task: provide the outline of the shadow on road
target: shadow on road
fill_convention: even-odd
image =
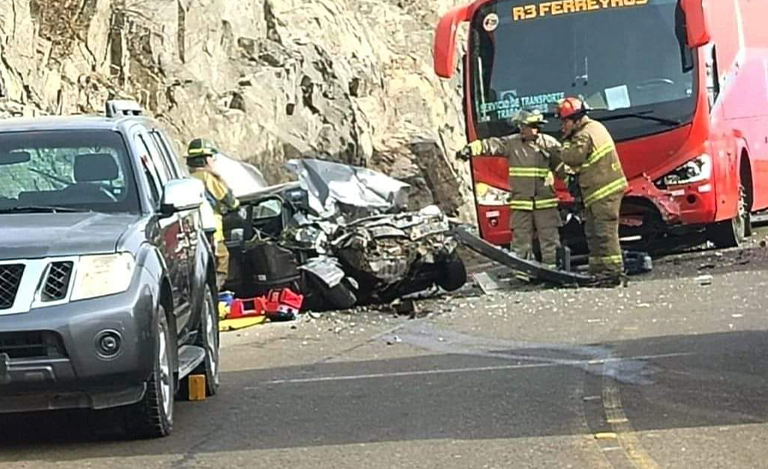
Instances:
[[[377,361],[334,363],[224,374],[221,395],[200,403],[178,403],[175,434],[163,440],[123,441],[113,413],[72,412],[0,417],[0,461],[54,460],[59,461],[109,457],[220,452],[409,440],[517,438],[577,434],[590,430],[584,425],[583,406],[585,383],[609,368],[620,388],[625,410],[635,430],[722,426],[768,422],[768,332],[752,331],[715,334],[661,337],[605,344],[589,344],[579,347],[545,347],[497,350],[483,355],[447,354]],[[595,360],[623,357],[608,367],[595,366]]]

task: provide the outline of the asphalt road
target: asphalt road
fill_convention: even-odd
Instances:
[[[421,302],[419,319],[397,318],[386,312],[329,315],[292,324],[276,324],[225,335],[223,388],[218,396],[201,403],[178,403],[174,433],[166,440],[124,441],[114,415],[78,412],[0,417],[0,468],[249,468],[254,467],[325,468],[767,468],[768,408],[768,313],[768,249],[758,246],[765,234],[760,232],[745,250],[694,252],[658,260],[655,272],[617,290],[517,288],[487,296],[476,293]],[[712,275],[711,284],[698,278],[701,274]]]

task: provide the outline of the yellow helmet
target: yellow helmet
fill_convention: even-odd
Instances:
[[[521,110],[513,120],[514,123],[519,125],[531,127],[539,127],[549,122],[543,118],[544,117],[540,110],[535,109],[533,110]]]
[[[196,138],[191,141],[188,146],[186,157],[189,158],[213,156],[220,152],[219,151],[213,141],[203,138]]]

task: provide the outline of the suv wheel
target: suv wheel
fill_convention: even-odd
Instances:
[[[157,315],[157,323],[155,329],[155,348],[153,372],[147,383],[147,389],[142,400],[126,409],[128,430],[133,436],[141,438],[155,438],[169,435],[173,425],[173,398],[175,391],[175,386],[172,362],[172,352],[171,347],[175,345],[175,340],[169,326],[165,310],[161,305]]]
[[[205,349],[206,354],[205,359],[197,369],[193,371],[193,374],[204,374],[206,378],[206,392],[207,396],[212,396],[217,393],[220,381],[220,347],[219,320],[216,300],[209,285],[205,285],[204,298],[201,309],[201,321],[200,328],[197,335],[197,345]]]

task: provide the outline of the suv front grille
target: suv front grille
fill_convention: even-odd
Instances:
[[[0,333],[0,354],[6,354],[12,359],[37,358],[66,358],[66,354],[61,339],[56,333],[45,331],[32,331],[28,332],[8,332]]]
[[[41,298],[43,302],[48,302],[61,300],[65,299],[68,289],[71,276],[73,269],[73,262],[69,261],[63,262],[55,262],[51,264],[41,294]]]
[[[8,264],[4,265],[0,265],[0,310],[8,309],[12,308],[20,285],[25,266],[22,264]]]

